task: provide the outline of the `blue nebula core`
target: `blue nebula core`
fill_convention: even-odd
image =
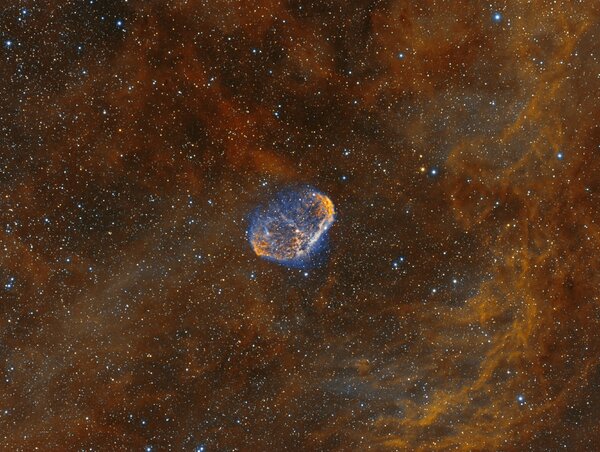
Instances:
[[[260,257],[287,267],[307,269],[316,267],[324,263],[326,258],[328,246],[328,231],[335,218],[333,202],[325,195],[309,185],[286,189],[278,193],[266,204],[255,209],[250,216],[250,226],[248,230],[248,240],[255,253]]]

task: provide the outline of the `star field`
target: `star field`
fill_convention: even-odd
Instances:
[[[370,0],[333,1],[275,0],[7,0],[0,8],[0,450],[279,451],[289,450],[506,451],[590,451],[599,449],[600,319],[600,106],[600,11],[594,1],[506,1],[498,2]],[[262,259],[249,237],[251,212],[290,186],[314,186],[334,209],[311,204],[311,210],[332,214],[309,224],[309,232],[327,230],[327,257],[318,265],[285,265],[294,259]],[[307,245],[300,222],[275,212],[289,223]]]

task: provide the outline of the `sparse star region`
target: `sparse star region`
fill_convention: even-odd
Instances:
[[[250,227],[248,233],[248,239],[256,255],[284,266],[299,268],[307,268],[319,265],[322,261],[327,244],[328,230],[335,220],[335,209],[332,201],[328,196],[309,186],[287,189],[280,192],[264,206],[259,207],[251,214]]]

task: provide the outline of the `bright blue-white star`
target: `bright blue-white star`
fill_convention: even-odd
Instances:
[[[14,287],[14,282],[15,284],[16,278],[12,276],[10,277],[9,277],[8,281],[4,286],[5,290],[9,291],[10,290]]]
[[[501,22],[503,17],[501,13],[499,12],[494,12],[492,16],[492,18],[493,22],[498,23],[500,23]]]
[[[399,268],[404,263],[405,259],[403,256],[400,256],[392,262],[392,268],[395,270]]]
[[[19,17],[16,19],[20,22],[22,22],[29,14],[29,10],[26,8],[21,8],[20,12],[19,13]]]

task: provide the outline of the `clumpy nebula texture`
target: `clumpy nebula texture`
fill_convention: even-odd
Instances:
[[[265,206],[261,206],[253,213],[249,233],[249,240],[256,255],[275,262],[291,267],[300,267],[304,268],[317,265],[324,252],[327,239],[327,232],[334,220],[335,214],[333,202],[325,195],[308,186],[294,189],[288,189],[281,192]]]

